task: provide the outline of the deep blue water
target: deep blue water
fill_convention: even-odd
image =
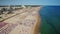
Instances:
[[[41,28],[40,26],[41,32],[42,34],[60,34],[60,6],[40,6],[42,7],[39,12],[41,19],[41,26],[40,24]],[[50,32],[51,33],[49,33],[49,32]]]

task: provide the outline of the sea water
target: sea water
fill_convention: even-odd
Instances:
[[[60,6],[41,6],[41,10],[40,8],[39,14],[41,18],[41,19],[40,32],[43,34],[49,34],[50,31],[50,34],[53,33],[51,34],[55,34],[52,32],[56,32],[54,33],[57,34],[55,33],[59,34],[60,30]]]

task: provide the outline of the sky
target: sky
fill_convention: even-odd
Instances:
[[[0,5],[60,5],[60,0],[0,0]]]

